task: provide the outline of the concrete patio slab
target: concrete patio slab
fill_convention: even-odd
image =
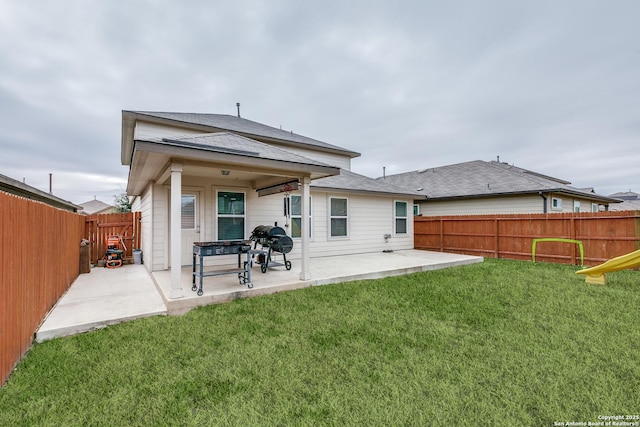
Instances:
[[[126,265],[117,269],[93,268],[90,273],[80,275],[50,312],[36,334],[36,341],[40,342],[50,339],[79,333],[97,329],[113,324],[128,320],[157,315],[167,315],[167,309],[149,274],[143,265]]]
[[[228,302],[240,298],[252,297],[308,287],[357,280],[373,279],[445,268],[482,262],[482,257],[417,250],[405,250],[387,253],[379,252],[373,253],[312,258],[310,264],[311,280],[303,281],[299,279],[299,261],[291,260],[293,267],[289,272],[283,267],[269,268],[266,273],[261,273],[259,266],[255,263],[252,272],[253,289],[240,284],[237,275],[230,275],[207,277],[203,278],[203,295],[199,296],[192,290],[192,268],[183,268],[181,277],[182,297],[175,299],[168,298],[171,292],[171,271],[156,271],[151,274],[156,283],[170,314],[181,314],[195,307]],[[230,262],[235,262],[235,255],[229,255]]]
[[[458,266],[482,262],[482,257],[415,250],[408,250],[389,253],[375,253],[317,258],[312,258],[310,265],[312,280],[305,281],[299,280],[299,260],[292,259],[292,268],[289,272],[283,267],[270,268],[262,274],[259,265],[254,265],[252,272],[253,288],[240,284],[237,275],[230,275],[205,277],[203,283],[203,296],[198,296],[192,290],[192,267],[182,269],[181,281],[183,298],[170,299],[171,275],[170,270],[148,273],[144,265],[126,265],[118,269],[93,268],[90,273],[80,275],[48,315],[36,334],[37,342],[98,329],[121,322],[155,315],[182,314],[196,307],[227,302],[240,298],[246,298],[303,288],[355,280],[373,279]],[[237,260],[235,255],[230,255],[229,262],[234,264]]]

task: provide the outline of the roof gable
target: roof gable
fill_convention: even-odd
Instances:
[[[297,134],[239,117],[230,115],[198,113],[160,112],[138,111],[129,111],[123,110],[123,151],[122,156],[123,164],[128,164],[129,159],[126,152],[132,148],[126,149],[128,140],[133,138],[133,127],[136,120],[148,121],[152,122],[170,124],[187,128],[196,128],[209,133],[213,132],[228,131],[265,142],[276,142],[284,146],[301,147],[315,150],[340,154],[352,158],[360,156],[360,153]]]
[[[334,167],[309,158],[248,138],[229,132],[217,132],[215,133],[168,138],[151,138],[144,140],[162,145],[191,148],[199,150],[230,154],[247,157],[289,162],[308,165],[327,167]]]
[[[116,209],[116,207],[112,205],[106,203],[100,200],[95,199],[85,202],[79,204],[83,209],[83,213],[90,215],[111,209]]]

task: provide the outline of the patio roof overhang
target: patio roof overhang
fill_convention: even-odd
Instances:
[[[276,185],[303,177],[310,177],[311,180],[340,174],[340,169],[334,166],[324,165],[301,156],[291,156],[287,159],[270,158],[251,151],[222,148],[218,149],[202,145],[184,143],[180,140],[134,140],[127,190],[127,194],[138,197],[151,181],[162,185],[170,178],[170,163],[182,163],[184,175],[217,177],[223,179],[249,181],[255,189]]]

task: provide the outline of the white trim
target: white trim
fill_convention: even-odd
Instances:
[[[306,281],[311,279],[312,275],[310,268],[310,238],[306,232],[301,234],[301,263],[300,280]],[[310,188],[311,178],[305,175],[302,179],[302,188],[301,209],[303,214],[302,217],[302,230],[310,229],[309,216],[305,214],[306,211],[310,213],[310,209],[307,205],[311,197]]]
[[[349,201],[348,197],[344,197],[328,196],[327,216],[328,220],[327,229],[327,240],[342,240],[349,239],[350,235],[349,230],[350,232],[349,205]],[[331,219],[346,219],[346,235],[342,236],[333,236],[332,234]],[[333,199],[346,201],[346,216],[333,216],[331,212],[332,204]]]
[[[198,227],[198,222],[200,218],[200,215],[198,211],[201,202],[198,200],[198,196],[192,192],[187,193],[183,192],[181,195],[181,230],[196,230]],[[193,211],[194,209],[193,218],[193,227],[189,228],[184,228],[182,222],[182,209],[184,206],[182,203],[182,199],[186,197],[193,197],[194,206]]]
[[[403,236],[407,235],[409,231],[409,205],[407,201],[399,200],[394,200],[392,205],[393,211],[393,225],[394,235]],[[405,232],[401,233],[398,233],[397,228],[397,219],[405,219]],[[397,204],[402,202],[405,206],[405,217],[397,216]]]
[[[243,218],[243,234],[242,239],[246,239],[247,233],[247,221],[248,223],[247,214],[247,193],[246,188],[243,188],[242,191],[235,189],[231,189],[227,187],[221,187],[215,189],[214,207],[214,224],[213,224],[215,239],[213,240],[222,240],[219,235],[219,224],[218,222],[219,218]],[[219,208],[218,204],[219,194],[220,192],[230,193],[234,193],[243,194],[243,203],[244,207],[242,215],[235,214],[219,214],[218,209]]]
[[[171,285],[170,298],[173,299],[184,297],[181,285],[181,205],[182,183],[182,174],[183,168],[181,163],[171,163],[171,187],[170,191],[171,195],[170,203],[171,201],[170,236],[171,243],[170,252],[171,276]]]
[[[558,211],[562,211],[562,199],[557,197],[552,197],[551,202],[551,210]]]
[[[297,240],[301,239],[301,235],[299,236],[293,236],[293,219],[299,219],[302,228],[302,211],[300,215],[294,215],[292,212],[293,201],[292,198],[295,197],[299,197],[302,201],[302,196],[298,194],[289,194],[290,201],[289,210],[289,215],[291,222],[291,238]],[[311,207],[313,200],[313,196],[309,196],[309,202],[308,200],[309,206],[309,224],[310,222],[309,231],[309,237],[312,242],[313,240],[313,211]],[[302,202],[301,204],[301,210],[302,208]]]

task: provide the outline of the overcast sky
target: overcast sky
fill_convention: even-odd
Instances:
[[[372,177],[381,176],[384,165],[388,174],[475,160],[499,160],[573,182],[576,187],[593,187],[601,194],[640,189],[640,0],[470,1],[271,1],[0,0],[0,173],[48,192],[49,173],[53,173],[53,194],[77,204],[97,197],[109,204],[125,188],[128,171],[120,162],[121,110],[137,110],[236,114],[236,102],[240,102],[242,117],[363,153],[352,162],[352,171]]]

